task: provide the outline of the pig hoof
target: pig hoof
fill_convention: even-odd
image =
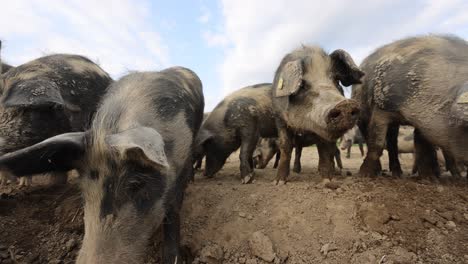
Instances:
[[[299,173],[301,172],[301,168],[295,167],[293,168],[293,172],[300,174]]]
[[[194,259],[193,253],[192,253],[191,249],[187,246],[182,246],[180,249],[181,257],[180,255],[179,261],[181,261],[176,263],[192,263]]]
[[[285,185],[286,183],[286,181],[284,180],[279,180],[277,185],[282,186],[280,185]]]
[[[321,182],[321,185],[324,186],[327,184],[328,184],[332,181],[328,178],[323,178]]]
[[[252,183],[254,176],[253,174],[249,174],[243,178],[241,182],[243,184],[247,184]]]
[[[278,186],[285,185],[286,185],[286,181],[284,180],[274,180],[273,184]]]
[[[380,171],[378,164],[378,162],[372,161],[365,159],[363,163],[360,168],[359,173],[362,177],[376,177],[377,175]]]
[[[30,185],[29,178],[30,177],[21,177],[19,179],[19,183],[18,185],[21,189],[21,187],[25,187]]]
[[[392,171],[392,177],[397,178],[401,178],[402,174],[402,171]]]

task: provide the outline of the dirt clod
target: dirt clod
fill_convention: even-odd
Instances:
[[[210,264],[215,264],[222,263],[224,258],[224,253],[222,248],[218,245],[214,244],[215,245],[209,245],[204,247],[201,251],[200,256],[200,260],[205,263]]]
[[[387,260],[385,263],[405,264],[411,264],[416,262],[417,258],[416,254],[410,252],[403,248],[399,247],[398,247],[394,250],[393,254],[387,256]]]
[[[258,231],[253,233],[249,240],[249,246],[252,253],[254,255],[268,262],[272,262],[275,259],[276,255],[273,249],[273,244],[268,236],[267,236],[260,231]]]
[[[456,229],[457,226],[456,225],[453,221],[447,221],[445,225],[448,229]]]
[[[422,220],[427,222],[433,225],[436,225],[437,223],[437,219],[429,215],[424,215],[420,218],[422,218]]]
[[[359,215],[367,228],[371,230],[382,232],[385,230],[385,224],[392,218],[388,211],[385,205],[372,203],[373,202],[365,202],[360,205],[359,211]]]
[[[336,182],[332,181],[330,182],[326,182],[324,186],[329,189],[335,190],[339,188],[340,186],[340,184]]]
[[[337,250],[338,248],[329,243],[324,244],[321,248],[320,251],[325,257],[327,256],[329,252]]]

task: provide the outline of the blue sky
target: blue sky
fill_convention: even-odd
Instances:
[[[283,55],[301,44],[318,44],[330,52],[338,48],[346,49],[358,63],[373,50],[381,45],[407,36],[434,33],[450,33],[468,39],[468,0],[388,0],[349,1],[329,0],[325,1],[307,0],[175,0],[171,1],[129,0],[68,0],[16,0],[2,3],[2,12],[0,16],[0,38],[3,42],[2,58],[9,63],[17,65],[49,53],[75,53],[84,55],[96,61],[116,79],[130,70],[159,70],[176,64],[193,69],[200,77],[204,85],[207,111],[211,110],[226,94],[247,85],[263,82],[271,82],[274,71]]]

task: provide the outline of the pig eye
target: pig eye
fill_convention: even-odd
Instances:
[[[131,194],[133,194],[137,193],[142,189],[145,187],[145,182],[141,180],[135,179],[133,179],[128,182],[128,189]]]
[[[95,180],[99,178],[99,172],[96,170],[91,170],[89,174],[91,179]]]

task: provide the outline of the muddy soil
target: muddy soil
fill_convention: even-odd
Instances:
[[[214,179],[204,179],[201,175],[197,175],[195,182],[189,186],[182,212],[182,229],[183,243],[192,251],[195,263],[374,263],[468,263],[468,189],[466,179],[454,181],[447,175],[437,182],[407,176],[401,180],[388,177],[365,179],[356,176],[362,160],[355,146],[350,160],[343,157],[344,172],[330,183],[323,182],[317,172],[318,156],[315,147],[304,149],[303,158],[303,172],[299,174],[291,173],[290,182],[284,186],[275,186],[271,183],[276,175],[271,163],[265,170],[257,170],[254,184],[240,185],[238,154],[232,155],[223,169]],[[34,187],[19,189],[14,185],[0,186],[0,263],[73,263],[83,237],[82,204],[75,177],[66,187],[46,188],[44,178],[34,177]],[[159,263],[160,236],[156,233],[154,241],[148,248],[147,263]],[[404,172],[410,172],[412,161],[411,155],[401,155]],[[385,156],[382,163],[387,167],[387,161]]]

